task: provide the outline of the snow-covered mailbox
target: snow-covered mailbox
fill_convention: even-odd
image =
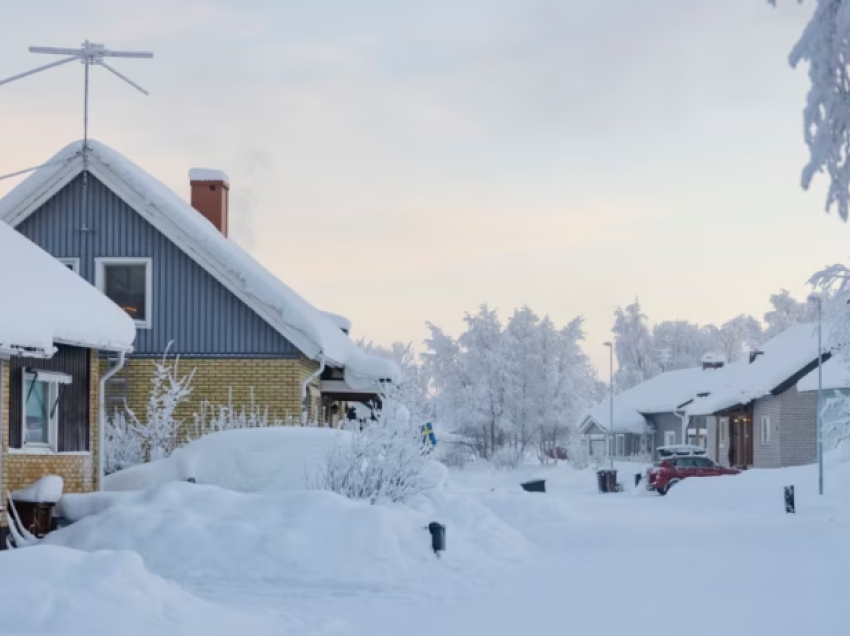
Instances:
[[[110,370],[117,368],[131,349],[136,332],[133,322],[120,308],[68,268],[4,223],[0,222],[0,293],[5,300],[0,310],[0,433],[2,437],[0,456],[0,502],[0,534],[5,535],[9,519],[6,504],[10,492],[26,499],[29,487],[48,475],[60,476],[66,490],[80,492],[94,491],[99,481],[100,460],[99,419],[103,412],[99,405],[104,379],[98,372],[98,357],[101,353],[112,360]],[[0,545],[6,546],[3,535]]]

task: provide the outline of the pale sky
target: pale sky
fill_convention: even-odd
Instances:
[[[601,343],[609,337],[615,308],[639,296],[651,321],[679,318],[718,324],[744,311],[762,317],[770,294],[784,287],[799,295],[814,269],[850,257],[850,227],[823,212],[823,179],[807,194],[798,185],[805,157],[801,114],[807,86],[805,69],[790,70],[786,58],[812,7],[789,2],[774,10],[763,0],[435,0],[300,0],[148,0],[143,3],[99,0],[0,2],[0,79],[51,60],[27,52],[28,45],[77,46],[87,38],[116,49],[153,50],[154,60],[118,60],[115,66],[152,92],[146,98],[101,68],[92,73],[91,135],[123,153],[186,197],[189,167],[223,168],[231,177],[233,233],[261,262],[318,307],[350,317],[356,334],[384,342],[424,339],[426,320],[459,334],[464,313],[487,301],[506,317],[523,303],[563,324],[578,314],[586,317],[587,350],[607,378],[607,357]],[[82,68],[70,64],[0,88],[0,175],[38,164],[82,133]],[[0,196],[17,182],[1,181]]]

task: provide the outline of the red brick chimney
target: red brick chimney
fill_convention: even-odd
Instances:
[[[229,179],[224,171],[199,168],[192,168],[189,174],[191,190],[191,205],[211,222],[224,236],[228,236],[229,192]]]

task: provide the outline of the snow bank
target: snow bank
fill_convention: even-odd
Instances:
[[[207,435],[175,451],[169,458],[123,470],[105,477],[104,490],[113,491],[142,490],[174,481],[185,481],[193,477],[197,484],[213,485],[239,492],[285,492],[305,490],[326,452],[336,444],[350,443],[351,432],[325,428],[289,427],[274,427],[226,431]]]
[[[816,464],[798,467],[778,469],[752,469],[735,476],[687,479],[675,485],[664,499],[664,504],[693,515],[712,515],[733,514],[737,517],[762,519],[785,516],[784,501],[784,487],[794,485],[797,514],[808,517],[816,516],[834,520],[850,521],[850,502],[847,498],[847,493],[850,489],[850,463],[839,461],[839,452],[827,453],[825,464],[825,496],[818,495],[818,468]]]
[[[228,585],[274,583],[392,586],[403,581],[414,583],[423,572],[438,567],[465,577],[488,573],[507,560],[517,562],[535,551],[522,534],[474,499],[445,495],[419,507],[371,505],[324,491],[277,494],[243,494],[211,486],[175,482],[143,493],[111,493],[114,498],[105,510],[46,536],[45,543],[87,550],[132,550],[139,553],[150,571],[184,583],[227,581]],[[432,554],[427,524],[435,520],[447,524],[450,552],[438,562]]]
[[[275,629],[263,619],[214,605],[192,596],[176,585],[150,573],[139,556],[130,552],[107,552],[87,553],[54,546],[39,546],[0,553],[0,631],[6,635],[29,634],[65,636],[69,634],[138,636],[199,634],[223,636],[238,633],[280,634],[280,627]]]
[[[11,493],[11,499],[14,501],[37,503],[57,503],[61,498],[63,493],[64,485],[63,479],[59,476],[49,475],[42,478],[36,482],[25,488]]]
[[[8,309],[0,312],[0,350],[18,351],[30,349],[52,356],[54,343],[62,343],[109,350],[130,351],[136,334],[135,324],[127,314],[90,284],[5,223],[0,220],[0,272],[16,273],[0,277],[0,294],[6,298],[27,298],[26,310]]]

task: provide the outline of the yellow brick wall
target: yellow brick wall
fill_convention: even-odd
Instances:
[[[7,361],[0,361],[2,369],[2,394],[0,394],[0,434],[2,438],[2,475],[0,475],[0,490],[4,509],[7,494],[30,484],[47,475],[57,475],[63,478],[66,492],[90,492],[96,489],[98,458],[98,444],[97,395],[99,372],[96,352],[91,352],[90,409],[90,452],[85,454],[32,455],[9,452],[8,444],[9,436],[9,369]],[[0,517],[0,524],[6,525],[5,514]]]
[[[193,415],[198,412],[202,402],[206,401],[213,405],[227,405],[232,391],[232,402],[235,409],[250,408],[252,388],[254,404],[264,409],[268,408],[269,416],[282,419],[291,418],[296,422],[301,418],[301,383],[319,368],[317,363],[302,356],[300,359],[239,359],[221,358],[217,359],[180,357],[178,367],[178,375],[183,376],[195,370],[190,397],[178,408],[176,416],[184,421],[183,436],[192,435],[194,426]],[[159,360],[137,358],[130,360],[128,371],[128,405],[144,421],[155,365]],[[101,359],[101,372],[105,369],[107,362]],[[168,364],[173,366],[175,358],[169,357]],[[320,386],[317,379],[313,385]],[[317,412],[315,406],[310,414]]]

